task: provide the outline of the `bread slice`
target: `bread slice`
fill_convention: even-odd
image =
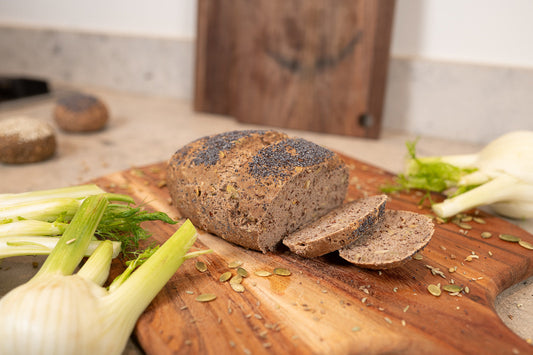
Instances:
[[[266,130],[246,130],[226,132],[201,138],[182,147],[170,159],[167,170],[167,185],[174,205],[183,217],[189,218],[197,227],[243,247],[265,252],[275,250],[284,237],[306,224],[322,216],[343,203],[347,190],[349,173],[346,165],[339,155],[332,151],[304,139],[289,136],[281,132]]]
[[[408,211],[386,210],[382,220],[378,225],[375,231],[365,236],[358,239],[351,244],[339,250],[339,255],[344,259],[360,267],[371,269],[387,269],[399,266],[406,262],[413,255],[428,244],[434,232],[434,226],[431,218],[424,215]]]
[[[337,250],[353,242],[362,235],[371,232],[375,227],[379,220],[383,215],[387,199],[387,195],[377,195],[356,200],[345,204],[283,239],[283,243],[293,252],[301,256],[310,258],[320,256]]]

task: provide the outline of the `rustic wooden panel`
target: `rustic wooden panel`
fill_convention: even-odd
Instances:
[[[377,138],[380,132],[395,0],[262,0],[204,1],[200,0],[197,67],[195,106],[197,110],[231,115],[241,122],[356,136]],[[213,9],[221,7],[226,10],[217,12]]]
[[[198,111],[227,115],[230,111],[229,85],[234,54],[234,34],[237,22],[234,16],[234,1],[208,0],[198,0],[197,32],[196,51],[194,109]]]
[[[195,269],[193,260],[186,262],[142,315],[134,333],[147,354],[224,354],[228,353],[277,354],[344,354],[397,353],[494,354],[531,353],[531,347],[506,327],[494,310],[494,298],[504,289],[533,275],[533,252],[498,238],[498,233],[511,233],[533,243],[533,235],[499,218],[477,211],[487,224],[468,223],[473,229],[462,229],[454,223],[437,224],[434,237],[422,253],[423,260],[412,260],[399,268],[382,272],[360,269],[340,259],[336,253],[313,259],[304,259],[283,250],[267,254],[247,250],[202,232],[194,248],[212,248],[214,253],[200,257],[208,266],[208,272],[201,273]],[[96,180],[106,190],[130,193],[138,202],[145,202],[149,208],[165,211],[175,218],[179,217],[175,209],[170,205],[168,191],[161,183],[164,179],[165,163],[115,173]],[[392,180],[392,174],[344,156],[351,169],[348,199],[379,193],[379,186]],[[252,275],[244,280],[245,293],[235,293],[227,283],[218,282],[220,274],[228,270],[228,263],[239,259]],[[429,209],[419,209],[417,194],[392,195],[387,207],[429,213]],[[453,297],[445,292],[438,298],[426,291],[429,284],[448,284],[452,282],[470,289]],[[153,222],[146,225],[157,242],[164,242],[178,227]],[[271,270],[275,267],[288,268],[293,274],[288,277],[277,276],[261,277],[252,274],[257,270]],[[216,293],[217,299],[208,303],[196,302],[195,297],[202,293]],[[482,230],[494,233],[490,240],[479,237]],[[427,265],[439,269],[444,277],[433,274]],[[479,257],[466,260],[473,253]],[[121,266],[115,263],[115,274]],[[453,273],[448,270],[457,267]]]

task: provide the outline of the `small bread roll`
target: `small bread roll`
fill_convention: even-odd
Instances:
[[[100,99],[94,96],[77,92],[71,92],[59,98],[54,109],[54,119],[58,126],[63,130],[69,132],[88,132],[101,130],[105,127],[109,119],[109,115],[107,107]]]
[[[29,163],[42,161],[50,157],[55,153],[56,147],[56,140],[55,133],[51,125],[45,122],[35,119],[27,117],[16,117],[7,119],[0,120],[0,161],[4,163],[17,164]]]

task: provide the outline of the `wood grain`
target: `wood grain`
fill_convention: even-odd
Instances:
[[[195,110],[234,116],[240,122],[374,138],[380,133],[395,0],[266,0],[244,1],[199,0],[195,104]]]
[[[533,275],[533,252],[498,238],[499,233],[513,234],[533,243],[533,236],[520,228],[501,219],[478,211],[471,211],[487,223],[468,222],[472,229],[462,229],[454,223],[437,224],[434,238],[423,251],[421,260],[412,260],[399,268],[382,272],[360,269],[340,259],[335,253],[315,259],[303,259],[284,250],[267,254],[246,250],[202,231],[194,247],[199,249],[210,248],[215,252],[198,258],[209,266],[205,274],[197,271],[191,259],[184,264],[139,319],[134,333],[147,354],[214,354],[237,353],[268,354],[357,354],[387,353],[446,354],[494,354],[531,353],[533,348],[507,328],[495,312],[494,299],[502,290]],[[165,163],[118,172],[98,179],[96,183],[109,191],[127,192],[150,208],[165,211],[175,218],[180,217],[170,203],[167,189],[163,186]],[[351,169],[349,199],[377,193],[381,185],[391,181],[392,174],[344,156]],[[246,290],[242,293],[234,292],[229,285],[218,281],[220,274],[229,270],[228,263],[239,259],[251,275],[243,281]],[[428,209],[420,209],[417,205],[420,196],[412,193],[392,195],[387,207],[429,213]],[[470,290],[453,296],[445,292],[438,298],[426,291],[429,284],[448,284],[453,282]],[[154,222],[147,225],[155,241],[163,243],[177,227]],[[293,272],[291,276],[260,277],[253,274],[256,270],[271,270],[276,267],[284,267]],[[194,297],[203,293],[215,293],[218,299],[208,303],[197,302]],[[485,240],[479,236],[482,231],[490,231],[494,237]],[[444,277],[432,273],[428,266],[441,270]],[[465,261],[473,252],[478,258]],[[114,264],[115,273],[122,266]],[[453,273],[448,270],[457,267]]]

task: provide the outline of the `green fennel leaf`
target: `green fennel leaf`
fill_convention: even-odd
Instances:
[[[170,224],[175,224],[178,222],[173,220],[164,212],[150,212],[143,210],[139,207],[134,207],[118,204],[110,204],[107,209],[96,230],[96,234],[99,239],[108,239],[122,242],[124,252],[138,247],[140,241],[150,237],[150,233],[140,225],[147,221],[161,221]]]
[[[386,186],[382,187],[382,191],[388,193],[402,191],[408,191],[412,189],[424,190],[427,194],[421,202],[430,196],[428,192],[442,192],[457,185],[461,178],[466,175],[477,170],[473,168],[460,168],[443,161],[439,157],[429,158],[418,158],[416,154],[416,147],[417,141],[406,141],[406,145],[409,157],[408,165],[404,173],[398,174],[393,185]],[[465,192],[465,188],[460,188],[458,192]]]

